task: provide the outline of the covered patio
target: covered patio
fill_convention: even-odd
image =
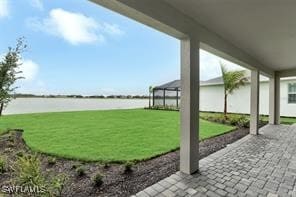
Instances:
[[[269,125],[278,125],[280,120],[280,77],[296,76],[296,11],[296,1],[286,0],[275,0],[265,1],[251,0],[247,1],[227,0],[154,0],[91,0],[94,2],[172,36],[181,41],[181,87],[182,91],[180,109],[181,113],[180,144],[180,173],[173,175],[177,181],[182,180],[179,184],[183,190],[187,189],[186,183],[198,184],[194,180],[212,186],[220,187],[224,192],[226,185],[215,183],[224,177],[231,180],[243,181],[244,176],[251,177],[256,174],[267,174],[281,177],[295,167],[295,158],[291,151],[295,149],[295,126],[270,126],[265,128],[265,134],[257,136],[259,132],[259,74],[269,77]],[[251,77],[250,112],[251,116],[250,127],[250,136],[242,143],[238,142],[236,147],[232,146],[203,160],[199,161],[199,144],[198,137],[199,124],[198,120],[199,114],[199,77],[200,73],[199,58],[199,52],[200,48],[251,70]],[[294,185],[296,176],[290,174],[284,182],[264,182],[264,187],[273,188],[276,193],[281,183],[290,183],[286,185],[289,193]],[[237,184],[237,191],[245,192],[250,188]],[[247,184],[258,184],[256,179]],[[210,174],[216,174],[218,178],[211,178]],[[199,172],[202,174],[189,175]],[[229,149],[234,149],[226,154]],[[280,166],[285,165],[285,169]],[[169,180],[173,180],[172,176]]]
[[[136,194],[136,196],[142,197],[155,196],[208,196],[212,197],[227,196],[267,196],[271,197],[276,196],[295,196],[296,192],[295,188],[296,174],[296,125],[289,126],[277,125],[268,125],[260,130],[260,136],[249,135],[219,151],[199,161],[199,173],[190,175],[180,172],[178,172]]]

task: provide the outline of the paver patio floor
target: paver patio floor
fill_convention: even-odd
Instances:
[[[188,175],[178,172],[136,194],[135,196],[143,197],[156,196],[208,196],[212,197],[227,196],[266,196],[270,197],[277,196],[296,196],[296,125],[287,126],[281,125],[274,126],[268,125],[260,129],[260,135],[256,136],[249,135],[243,138],[221,150],[201,160],[200,161],[200,170],[198,174]]]

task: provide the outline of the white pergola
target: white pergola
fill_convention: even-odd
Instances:
[[[296,0],[250,0],[246,1],[240,0],[90,0],[96,3],[170,35],[181,41],[181,87],[182,91],[181,108],[181,131],[180,154],[180,171],[191,174],[199,170],[199,144],[198,140],[199,120],[199,49],[201,48],[223,58],[243,66],[251,70],[251,113],[250,134],[258,135],[259,105],[259,74],[265,75],[270,78],[269,119],[269,124],[279,124],[280,116],[280,108],[279,104],[280,96],[280,77],[296,76]]]

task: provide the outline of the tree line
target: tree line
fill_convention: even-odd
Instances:
[[[102,95],[93,95],[89,96],[77,95],[41,95],[29,94],[15,93],[17,94],[13,94],[12,97],[17,98],[112,98],[129,99],[146,99],[150,97],[146,95],[106,95],[108,96]]]

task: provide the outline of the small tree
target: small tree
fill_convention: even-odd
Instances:
[[[246,83],[248,79],[245,76],[245,70],[232,71],[228,71],[225,64],[221,63],[220,64],[221,66],[222,76],[224,84],[224,115],[226,119],[227,117],[227,98],[229,94],[232,94],[235,89],[237,89],[242,86]]]
[[[153,86],[149,86],[149,108],[151,108],[151,95],[153,92]]]
[[[0,62],[0,117],[2,114],[2,112],[5,106],[10,102],[13,97],[12,95],[14,91],[14,90],[18,88],[13,86],[17,80],[22,78],[24,77],[20,77],[21,71],[18,71],[18,69],[21,64],[20,62],[21,58],[21,53],[25,50],[27,46],[24,42],[24,38],[17,39],[17,43],[15,48],[9,47],[7,52],[4,57]]]

